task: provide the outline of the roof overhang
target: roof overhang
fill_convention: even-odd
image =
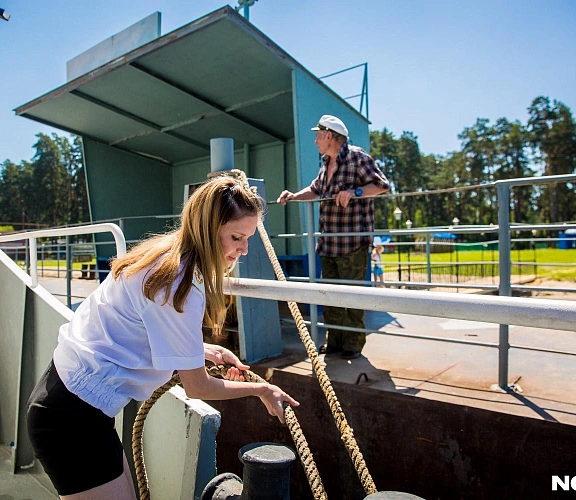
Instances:
[[[187,162],[210,154],[210,138],[231,137],[238,144],[256,145],[289,140],[294,137],[292,70],[297,63],[269,39],[230,7],[224,7],[156,39],[16,109],[16,114],[62,130],[170,164]]]

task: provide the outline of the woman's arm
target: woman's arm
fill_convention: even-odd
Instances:
[[[259,397],[267,409],[270,415],[278,417],[281,423],[285,423],[284,415],[283,402],[286,402],[293,406],[298,406],[299,403],[275,385],[263,383],[245,382],[217,379],[207,374],[205,367],[192,370],[179,370],[180,378],[188,397],[206,400],[225,400],[253,396]]]

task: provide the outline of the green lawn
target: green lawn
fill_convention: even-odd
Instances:
[[[537,263],[538,276],[558,280],[576,280],[576,249],[563,250],[554,248],[537,248],[539,249],[511,250],[511,259],[513,263],[518,262],[531,265]],[[430,254],[431,264],[457,264],[484,262],[498,262],[498,249],[488,250],[472,250],[435,253]],[[410,250],[410,263],[426,263],[426,254],[422,252],[415,252]],[[398,264],[398,253],[382,254],[382,262],[389,265]],[[402,247],[400,257],[402,264],[406,264],[408,260],[408,247]],[[512,265],[512,273],[516,272],[517,266]]]

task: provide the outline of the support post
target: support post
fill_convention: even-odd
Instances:
[[[312,202],[307,202],[306,207],[307,243],[309,277],[310,283],[316,283],[316,259],[314,233],[314,206]],[[318,349],[323,342],[320,342],[318,330],[318,309],[316,304],[309,304],[310,310],[310,335],[315,344],[317,349]]]
[[[499,235],[499,296],[511,296],[510,269],[510,229],[509,212],[510,196],[509,187],[505,184],[501,184],[497,183],[498,213]],[[509,324],[500,324],[499,329],[499,363],[498,384],[502,390],[508,390],[508,374],[509,336]]]

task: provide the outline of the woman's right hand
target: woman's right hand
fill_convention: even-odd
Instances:
[[[299,406],[299,403],[277,386],[270,384],[262,384],[261,392],[258,395],[263,403],[266,407],[270,415],[278,417],[281,423],[285,423],[283,402],[286,402],[292,406]]]

